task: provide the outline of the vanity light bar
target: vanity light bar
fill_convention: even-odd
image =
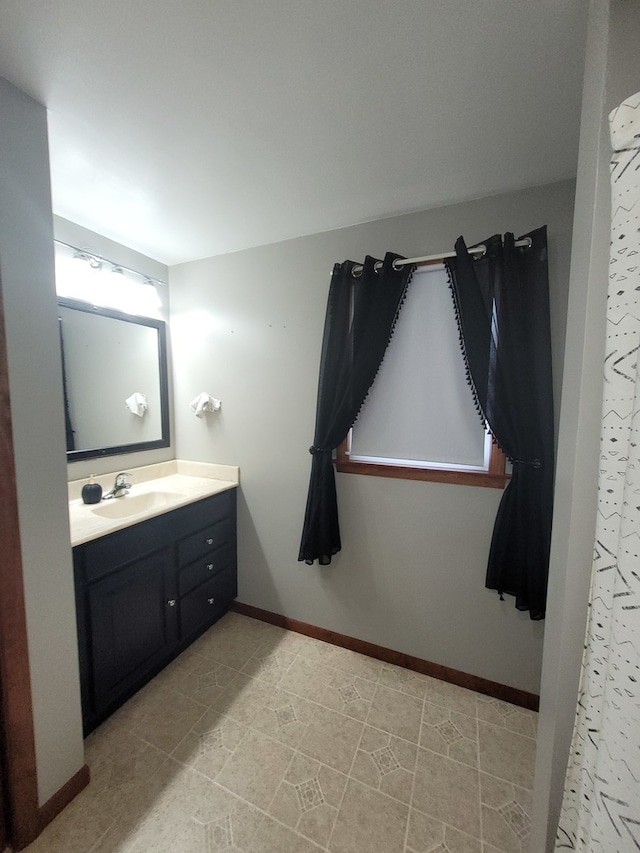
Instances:
[[[112,269],[119,272],[126,272],[137,276],[143,279],[144,284],[158,285],[165,286],[166,282],[162,280],[151,277],[148,274],[139,272],[120,263],[116,262],[86,249],[77,247],[57,239],[53,242],[58,245],[66,247],[74,252],[74,257],[87,261],[94,269],[100,269],[103,264],[111,265]]]

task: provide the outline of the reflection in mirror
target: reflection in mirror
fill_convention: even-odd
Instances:
[[[58,299],[63,367],[68,461],[165,447],[169,445],[169,431],[165,324],[161,321],[129,315],[74,300]]]

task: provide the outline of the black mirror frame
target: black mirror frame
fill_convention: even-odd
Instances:
[[[156,329],[158,334],[158,352],[161,419],[161,431],[162,435],[160,439],[129,444],[100,448],[67,451],[67,462],[74,462],[83,460],[164,448],[170,446],[170,430],[168,388],[166,325],[164,321],[127,314],[113,309],[97,306],[79,300],[57,297],[58,306],[119,320]]]

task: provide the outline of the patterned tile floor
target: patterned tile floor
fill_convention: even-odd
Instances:
[[[86,740],[86,755],[93,781],[27,851],[41,853],[343,853],[525,853],[529,832],[537,715],[518,707],[230,612]]]

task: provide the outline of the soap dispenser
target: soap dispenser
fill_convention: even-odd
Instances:
[[[85,504],[95,504],[100,502],[102,498],[102,488],[100,484],[94,482],[94,475],[92,474],[89,479],[89,482],[82,487],[81,495],[82,499]]]

